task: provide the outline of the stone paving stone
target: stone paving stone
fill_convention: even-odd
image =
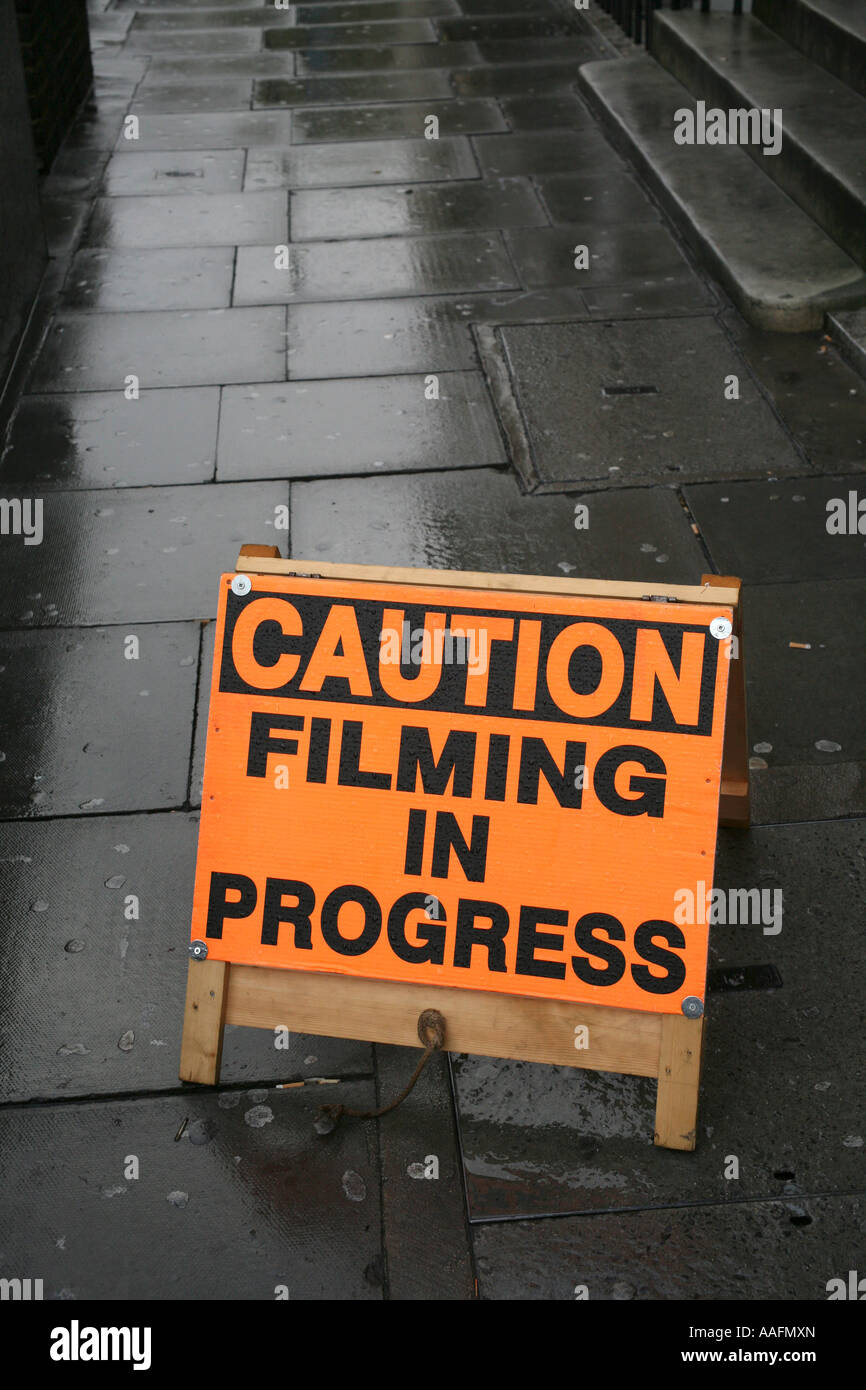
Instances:
[[[445,372],[439,376],[439,399],[425,399],[427,377],[409,375],[233,388],[223,390],[216,475],[221,480],[261,478],[338,476],[342,474],[468,468],[508,462],[482,375],[476,372]]]
[[[516,281],[498,236],[460,234],[453,236],[399,238],[369,238],[365,240],[292,244],[288,270],[275,269],[273,247],[240,247],[237,256],[233,302],[238,305],[289,303],[304,300],[345,299],[348,293],[357,299],[425,293],[440,294],[470,289],[487,290],[516,287]]]
[[[580,225],[585,218],[601,224],[605,219],[616,226],[622,223],[645,222],[657,218],[656,210],[644,192],[629,174],[616,170],[605,173],[581,175],[560,174],[537,178],[536,186],[553,222]]]
[[[471,64],[478,61],[478,52],[475,44],[467,42],[444,42],[409,46],[317,49],[313,52],[296,54],[296,71],[300,74],[323,72],[353,72],[424,70],[428,68],[448,68],[462,64]]]
[[[293,122],[293,142],[297,144],[355,140],[424,138],[425,124],[431,115],[438,117],[440,137],[508,129],[496,103],[478,99],[464,101],[452,98],[444,102],[422,103],[414,101],[399,105],[346,106],[303,110],[295,114]]]
[[[252,95],[252,78],[231,80],[227,79],[214,83],[174,84],[152,87],[145,85],[136,95],[130,106],[130,110],[135,113],[150,112],[164,113],[181,112],[224,112],[250,108]]]
[[[388,1239],[389,1299],[449,1301],[474,1298],[474,1273],[470,1256],[447,1058],[432,1057],[413,1091],[380,1128],[383,1215]],[[375,1050],[380,1094],[387,1100],[402,1090],[417,1064],[418,1052],[410,1048],[377,1046]]]
[[[718,303],[711,286],[688,270],[685,274],[674,276],[665,275],[657,280],[648,280],[645,284],[622,286],[594,286],[583,291],[583,298],[589,317],[596,319],[625,319],[634,317],[659,318],[706,313],[715,309]]]
[[[538,229],[508,229],[505,234],[509,251],[524,284],[531,288],[563,284],[585,289],[614,285],[649,283],[658,285],[669,276],[672,284],[689,276],[689,266],[670,233],[656,221],[611,226],[603,213],[600,221],[592,213],[583,220],[566,228]],[[588,246],[589,266],[585,269],[575,268],[575,246]]]
[[[267,50],[302,49],[309,51],[320,48],[339,49],[359,46],[365,49],[373,40],[379,45],[417,45],[435,42],[436,34],[429,20],[412,18],[389,21],[381,21],[374,24],[354,23],[273,29],[266,29],[264,33],[264,45]]]
[[[753,965],[774,965],[783,980],[780,989],[710,991],[696,1152],[688,1156],[653,1146],[656,1083],[649,1079],[477,1057],[460,1057],[454,1067],[462,1149],[471,1219],[677,1206],[781,1198],[808,1209],[812,1195],[857,1191],[861,1187],[866,1108],[862,1091],[852,1091],[850,1038],[861,1032],[866,1008],[846,984],[864,963],[864,944],[858,909],[866,872],[866,823],[852,821],[721,833],[715,885],[724,888],[782,889],[781,930],[743,924],[710,927],[710,965],[734,971]],[[739,1158],[739,1179],[725,1179],[727,1156]],[[846,998],[846,1028],[835,1027],[841,998]]]
[[[207,482],[214,476],[219,393],[216,387],[143,391],[137,401],[128,401],[122,391],[24,397],[13,422],[7,448],[0,463],[0,487],[42,492],[48,488],[103,488]]]
[[[548,225],[531,183],[524,179],[492,181],[468,180],[455,183],[430,184],[422,187],[391,186],[354,189],[300,191],[291,195],[291,224],[293,241],[439,233],[515,226]]]
[[[566,59],[572,63],[573,69],[586,62],[610,57],[609,52],[603,44],[595,40],[577,36],[561,36],[552,42],[548,39],[519,38],[490,40],[484,39],[476,41],[478,51],[484,63],[497,64],[508,64],[516,62],[557,65]]]
[[[159,32],[208,30],[221,31],[236,28],[276,28],[295,25],[296,20],[291,10],[274,8],[273,4],[262,3],[254,7],[238,6],[235,0],[235,5],[215,14],[208,9],[198,12],[185,6],[181,9],[139,13],[135,18],[135,34]]]
[[[374,103],[405,100],[420,101],[454,96],[446,73],[442,70],[433,69],[423,72],[300,78],[286,80],[277,78],[255,81],[253,105],[258,108],[276,106],[302,107],[307,104],[326,104],[340,101]]]
[[[137,375],[142,391],[158,386],[189,386],[285,379],[285,309],[271,308],[170,312],[57,315],[33,370],[29,390],[36,392],[124,389],[126,375]]]
[[[41,204],[43,223],[49,254],[52,258],[69,255],[76,245],[89,212],[89,205],[81,197],[57,197],[47,196],[43,193]]]
[[[504,346],[516,399],[525,420],[533,473],[543,485],[574,486],[577,482],[625,485],[639,483],[704,481],[726,476],[733,465],[743,473],[802,472],[802,462],[716,322],[708,318],[505,327],[498,336]],[[729,373],[740,377],[740,400],[724,400],[724,380]]]
[[[312,187],[362,186],[380,184],[469,179],[477,178],[478,171],[469,142],[465,137],[451,137],[437,141],[415,140],[349,141],[313,148],[304,146],[278,151],[250,149],[248,156],[244,187],[249,190]]]
[[[197,624],[130,625],[121,627],[73,631],[3,632],[0,636],[0,699],[3,756],[0,784],[0,816],[7,818],[58,816],[178,807],[186,801],[199,641]],[[40,895],[34,891],[29,903],[35,915],[22,919],[34,930],[44,924]],[[132,634],[140,643],[140,659],[124,659],[125,643]],[[29,598],[27,592],[18,592],[18,608]],[[12,901],[3,893],[8,922]],[[13,946],[4,946],[4,963]]]
[[[211,617],[216,611],[218,575],[233,567],[240,545],[252,537],[267,539],[275,519],[275,508],[288,500],[286,485],[277,483],[267,486],[218,486],[213,484],[105,491],[48,492],[43,502],[43,545],[24,545],[23,537],[5,538],[7,584],[0,594],[0,624],[10,628],[109,624],[116,622],[155,622]]]
[[[511,129],[518,132],[547,130],[563,126],[570,129],[593,125],[593,119],[586,107],[571,94],[564,92],[558,95],[513,97],[501,101],[501,107]]]
[[[528,175],[596,173],[602,164],[613,170],[622,170],[621,162],[596,128],[589,127],[576,131],[550,131],[527,134],[485,135],[475,137],[473,144],[482,172],[488,176]]]
[[[850,695],[866,688],[866,652],[861,641],[852,639],[852,614],[861,614],[866,597],[866,580],[848,578],[787,584],[749,585],[744,593],[746,632],[744,649],[747,684],[749,741],[758,764],[752,774],[755,823],[814,821],[866,813],[866,739],[860,701]]]
[[[326,3],[299,4],[294,7],[298,25],[329,24],[357,21],[368,22],[402,18],[410,9],[412,15],[418,17],[438,17],[458,14],[460,7],[456,0],[411,0],[411,5],[407,6],[406,0],[355,0],[351,3],[340,4],[330,0]]]
[[[0,1114],[0,1135],[8,1158],[0,1239],[9,1268],[42,1270],[45,1299],[273,1300],[281,1287],[291,1300],[375,1300],[381,1298],[381,1215],[374,1132],[369,1123],[347,1123],[323,1140],[313,1128],[324,1090],[329,1101],[367,1110],[376,1105],[373,1082],[360,1080],[336,1086],[281,1092],[260,1088],[219,1092],[192,1090],[180,1096],[3,1110]],[[124,1179],[130,1154],[140,1160],[139,1180]],[[188,1124],[179,1142],[174,1141],[185,1120]]]
[[[572,62],[514,63],[491,67],[477,64],[451,72],[451,81],[455,93],[460,97],[502,96],[520,94],[537,94],[548,97],[552,91],[572,91],[575,80],[576,65]]]
[[[559,38],[564,35],[580,32],[582,27],[578,18],[573,19],[566,13],[550,13],[537,16],[527,12],[509,16],[494,15],[486,16],[474,15],[443,19],[436,25],[443,38],[450,40],[485,40],[537,38]],[[545,45],[545,51],[558,48],[558,44]]]
[[[472,1228],[480,1299],[574,1301],[577,1286],[585,1286],[592,1301],[748,1300],[752,1303],[826,1300],[828,1280],[856,1267],[866,1206],[860,1197],[811,1199],[806,1213],[797,1202],[727,1203],[691,1208],[543,1221],[491,1224]],[[765,1340],[763,1349],[776,1345]]]
[[[465,15],[491,15],[498,16],[510,14],[533,15],[559,12],[556,0],[460,0],[460,7]]]
[[[685,496],[718,572],[738,576],[750,583],[866,578],[866,475],[841,476],[764,482],[709,484],[686,489]],[[835,526],[840,502],[844,504],[844,534],[828,531],[828,524]],[[858,517],[857,506],[863,500],[863,514]]]
[[[3,1102],[177,1088],[198,816],[172,812],[156,815],[96,816],[0,825],[0,881],[9,929],[0,970],[0,991],[6,1023],[0,1043]],[[342,1076],[373,1072],[370,1045],[288,1032],[289,1048],[276,1050],[272,1032],[230,1026],[226,1033],[221,1072],[222,1083],[295,1080],[315,1075]],[[143,630],[145,648],[152,629]],[[151,751],[137,743],[138,755]]]
[[[275,111],[229,111],[170,115],[151,114],[140,116],[140,132],[137,144],[138,152],[222,149],[234,150],[254,146],[284,146],[291,142],[291,113]],[[128,142],[119,143],[116,148],[122,151]]]
[[[220,152],[198,151],[183,151],[164,154],[148,153],[122,153],[111,156],[106,169],[104,191],[111,196],[132,195],[218,195],[241,190],[244,169],[244,154],[241,150]]]
[[[172,85],[185,80],[191,83],[243,78],[285,78],[293,76],[295,71],[295,55],[289,51],[281,53],[260,51],[203,55],[173,58],[164,53],[154,55],[147,68],[144,86],[146,91],[160,85]]]
[[[223,32],[210,29],[198,32],[140,32],[134,29],[127,39],[124,52],[128,54],[142,53],[147,55],[170,54],[175,62],[183,58],[187,61],[192,58],[208,60],[210,56],[255,53],[261,48],[262,36],[257,30],[246,31],[233,29]]]
[[[757,333],[730,311],[724,315],[724,322],[734,336],[742,353],[771,396],[778,412],[805,451],[812,465],[818,470],[832,475],[842,470],[861,471],[866,453],[866,385],[820,334],[781,334]]]
[[[74,256],[61,300],[64,309],[125,310],[202,309],[226,307],[230,304],[235,252],[229,247],[208,249],[180,250],[126,250],[84,249]]]
[[[252,13],[271,13],[266,0],[256,0],[252,3],[243,4],[241,0],[114,0],[115,9],[120,10],[130,8],[145,10],[152,8],[158,11],[169,11],[174,7],[185,10],[194,10],[199,6],[207,10],[216,10],[223,6],[232,10],[249,8]]]
[[[85,244],[133,249],[187,247],[202,251],[207,247],[229,247],[247,244],[259,244],[265,240],[279,245],[288,239],[288,202],[284,193],[274,192],[228,193],[201,193],[197,195],[188,192],[181,197],[162,195],[98,199],[85,234]]]
[[[478,361],[469,330],[471,323],[520,319],[573,318],[583,312],[579,295],[565,292],[555,296],[506,293],[489,296],[431,297],[291,305],[288,317],[289,339],[288,361],[290,379],[337,377],[414,372],[424,373],[476,367]]]
[[[697,583],[707,564],[674,493],[668,489],[632,490],[572,497],[524,496],[511,473],[480,469],[473,471],[296,484],[291,489],[292,554],[302,559],[515,573],[566,575],[633,580]],[[589,507],[589,528],[579,531],[574,526],[576,504]]]

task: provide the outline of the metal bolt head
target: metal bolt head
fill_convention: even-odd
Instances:
[[[729,619],[722,617],[717,617],[711,621],[709,631],[714,638],[721,640],[730,637],[733,631],[732,623]]]
[[[232,580],[231,585],[231,589],[232,593],[239,597],[243,597],[249,593],[252,587],[250,578],[242,574],[236,574]]]
[[[189,946],[189,954],[192,959],[199,960],[205,960],[208,954],[208,948],[206,943],[201,940],[193,940]]]
[[[689,996],[684,999],[681,1006],[683,1014],[688,1018],[699,1018],[703,1015],[704,1009],[704,1005],[702,1000],[695,996]]]

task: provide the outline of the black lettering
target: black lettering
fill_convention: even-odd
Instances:
[[[321,911],[321,927],[324,940],[337,953],[347,956],[359,956],[369,951],[378,939],[382,924],[382,912],[378,901],[370,891],[358,885],[346,885],[333,890],[324,901]],[[364,928],[357,938],[344,938],[339,932],[339,915],[341,908],[350,902],[360,905],[364,913]]]
[[[492,734],[489,740],[489,748],[484,799],[501,802],[505,801],[510,739],[510,735]]]
[[[553,979],[564,979],[566,972],[565,963],[539,960],[535,956],[536,949],[562,951],[564,944],[564,934],[537,931],[537,925],[561,925],[565,928],[568,924],[568,911],[525,906],[520,911],[515,973]]]
[[[591,965],[585,957],[572,957],[571,963],[575,974],[586,984],[597,986],[611,986],[620,980],[625,970],[625,959],[622,952],[610,943],[625,940],[625,930],[617,918],[604,913],[590,913],[580,917],[575,926],[575,944],[589,956],[601,959],[607,962],[606,968],[600,969]],[[598,939],[595,932],[604,932],[609,940]]]
[[[539,795],[539,780],[542,773],[561,807],[580,808],[582,799],[582,785],[577,785],[576,770],[586,764],[586,742],[567,741],[565,750],[564,767],[560,769],[543,740],[535,738],[523,738],[521,751],[517,799],[519,803],[537,804]]]
[[[461,899],[458,904],[455,941],[454,960],[455,967],[470,968],[473,946],[481,946],[487,949],[488,955],[487,967],[490,972],[506,973],[505,937],[509,928],[509,920],[507,910],[499,904],[491,902],[466,900]],[[476,925],[476,917],[486,917],[491,925],[482,927]]]
[[[666,775],[666,767],[662,759],[655,751],[638,746],[624,745],[608,750],[599,759],[594,772],[593,785],[598,800],[610,811],[625,816],[637,816],[645,814],[652,818],[663,818],[666,782],[656,777],[638,777],[632,774],[629,780],[629,790],[638,788],[643,794],[637,798],[621,796],[616,789],[615,783],[616,773],[623,764],[629,762],[638,763],[646,773],[660,774],[662,778]]]
[[[340,756],[338,781],[340,785],[387,789],[391,787],[391,778],[389,773],[360,770],[360,757],[363,726],[362,721],[346,721],[343,725]]]
[[[248,917],[254,909],[257,901],[257,890],[254,881],[246,876],[226,873],[212,872],[209,893],[206,929],[206,936],[215,939],[222,939],[223,923],[226,918],[234,919]],[[230,902],[227,898],[228,892],[236,892],[240,895],[238,899]]]
[[[441,920],[433,922],[424,914],[415,927],[415,932],[420,941],[411,944],[406,937],[406,920],[410,912],[420,909],[423,914],[431,895],[413,891],[398,898],[389,912],[387,928],[389,942],[393,951],[400,959],[409,963],[431,963],[442,965],[444,958],[446,931],[444,924],[444,910],[438,905],[437,914]]]
[[[304,717],[287,714],[278,714],[262,712],[251,712],[251,718],[247,768],[245,773],[249,777],[265,778],[267,769],[267,757],[270,752],[279,752],[285,754],[297,753],[298,743],[296,739],[274,739],[270,737],[272,728],[299,731],[304,728]]]
[[[431,873],[433,877],[448,878],[452,848],[468,881],[483,882],[485,876],[489,825],[489,817],[472,816],[471,842],[467,844],[453,814],[449,812],[436,812]]]
[[[298,881],[267,878],[262,923],[261,944],[277,945],[280,923],[291,923],[294,927],[294,945],[296,949],[312,949],[312,933],[311,914],[315,905],[315,894],[308,884]],[[287,906],[282,902],[285,894],[293,895],[297,900],[293,906]]]
[[[415,792],[417,783],[417,776],[420,771],[423,792],[432,795],[443,795],[453,774],[453,796],[467,798],[471,796],[474,770],[476,736],[474,732],[453,730],[449,733],[438,762],[434,761],[429,730],[425,727],[403,726],[401,730],[398,766],[395,787],[398,791]]]
[[[635,932],[634,943],[636,952],[642,959],[667,971],[665,976],[653,975],[645,965],[631,965],[631,973],[635,982],[643,991],[655,994],[667,994],[675,992],[682,986],[686,976],[686,965],[680,956],[655,945],[654,938],[661,937],[669,946],[681,949],[686,945],[684,934],[675,924],[662,920],[650,920],[640,925]]]
[[[314,717],[311,721],[306,777],[307,782],[324,784],[327,779],[327,772],[331,730],[331,719]]]
[[[418,876],[422,873],[426,818],[426,810],[413,808],[409,813],[409,818],[404,866],[404,874]]]

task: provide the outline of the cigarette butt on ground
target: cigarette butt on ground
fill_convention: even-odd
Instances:
[[[805,643],[795,642],[791,641],[793,642],[789,642],[789,647],[792,648],[803,649],[807,650],[811,649],[811,643]]]

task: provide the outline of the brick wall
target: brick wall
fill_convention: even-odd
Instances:
[[[15,0],[23,63],[35,144],[41,170],[45,172],[49,167],[78,109],[90,90],[93,81],[90,53],[86,0]]]

